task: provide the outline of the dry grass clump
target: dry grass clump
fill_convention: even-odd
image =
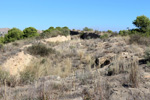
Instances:
[[[16,77],[14,76],[12,76],[9,74],[10,73],[4,70],[0,67],[0,86],[3,85],[7,85],[11,87],[13,87],[17,85],[18,83],[18,81]]]
[[[9,73],[5,71],[0,67],[0,84],[4,84],[5,80],[8,80],[9,77]]]
[[[148,46],[150,43],[150,38],[149,37],[145,37],[141,35],[137,34],[133,34],[135,35],[131,35],[129,41],[130,44],[135,44],[135,43],[140,45],[144,45]]]
[[[121,73],[125,73],[129,71],[128,67],[129,67],[130,60],[124,58],[118,57],[120,56],[115,56],[112,61],[112,64],[109,66],[108,71],[108,75],[107,73],[108,76],[115,75]]]
[[[30,54],[34,55],[47,56],[50,54],[56,53],[55,52],[55,50],[51,48],[48,48],[45,44],[39,43],[33,45],[32,46],[27,48],[27,50]]]
[[[132,64],[131,62],[131,70],[129,74],[129,81],[131,85],[133,88],[137,88],[139,85],[139,70],[137,62],[133,62]]]
[[[72,64],[69,58],[64,59],[62,63],[60,65],[59,63],[54,66],[53,67],[51,59],[47,58],[40,58],[42,59],[37,59],[31,62],[24,70],[25,71],[20,72],[20,82],[24,84],[30,83],[34,81],[35,80],[39,79],[41,77],[51,75],[56,75],[61,77],[65,77],[72,73]]]

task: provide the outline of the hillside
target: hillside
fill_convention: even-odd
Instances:
[[[144,53],[147,47],[143,45],[135,44],[130,43],[130,36],[121,37],[123,36],[111,36],[107,38],[87,39],[82,39],[77,35],[73,35],[66,37],[61,36],[50,38],[37,40],[36,38],[32,39],[19,40],[15,42],[10,43],[4,46],[4,48],[0,50],[0,63],[1,69],[0,73],[1,77],[1,81],[5,84],[0,86],[0,100],[37,100],[150,100],[150,70],[148,66],[145,62]],[[6,73],[8,72],[10,76],[4,75],[4,71]],[[37,46],[40,49],[36,49]],[[48,54],[47,51],[51,51]],[[42,52],[40,50],[41,48]]]

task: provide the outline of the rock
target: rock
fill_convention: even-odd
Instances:
[[[140,59],[139,61],[139,65],[146,64],[147,64],[148,59]]]
[[[84,33],[79,37],[82,39],[93,39],[100,38],[100,35],[93,33]]]
[[[103,68],[105,66],[110,64],[110,59],[105,57],[101,57],[103,58],[96,58],[95,61],[95,66],[98,67]]]
[[[75,31],[70,31],[70,35],[79,35],[80,33],[81,32]]]
[[[101,63],[101,68],[103,68],[105,66],[110,64],[110,60],[106,60],[102,65]]]

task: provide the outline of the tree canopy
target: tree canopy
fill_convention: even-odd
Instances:
[[[37,30],[33,27],[27,27],[29,28],[25,28],[23,31],[24,35],[25,38],[37,36],[38,35]]]
[[[146,32],[147,30],[150,26],[150,19],[147,17],[143,15],[141,16],[137,16],[136,20],[133,21],[133,24],[140,29],[141,32]]]
[[[17,28],[13,28],[7,32],[9,33],[5,35],[4,40],[5,43],[11,42],[17,40],[19,40],[23,38],[23,32]]]

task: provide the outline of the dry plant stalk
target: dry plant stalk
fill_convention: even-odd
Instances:
[[[138,62],[134,62],[132,63],[131,64],[131,70],[129,76],[129,80],[133,88],[137,88],[139,85],[139,68],[137,67],[139,67],[137,63]]]

